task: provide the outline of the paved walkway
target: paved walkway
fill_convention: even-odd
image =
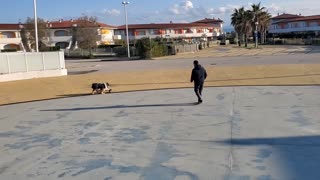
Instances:
[[[192,67],[192,60],[190,68],[175,69],[143,70],[122,72],[102,73],[95,73],[76,75],[71,75],[63,77],[33,79],[29,80],[0,83],[0,105],[39,100],[90,95],[91,91],[91,83],[96,82],[110,82],[114,93],[131,91],[189,87],[193,86],[190,82],[190,74]],[[221,67],[213,65],[206,67],[208,73],[208,77],[206,81],[206,86],[218,86],[271,85],[320,85],[320,64],[293,64],[291,65],[266,65],[244,66],[225,66]]]
[[[78,61],[71,60],[66,62],[69,76],[61,77],[35,79],[0,83],[0,105],[49,99],[89,95],[91,91],[90,87],[93,82],[109,82],[112,86],[114,92],[122,92],[142,90],[191,87],[193,85],[189,81],[192,62],[195,58],[192,54],[163,57],[173,59],[171,60],[123,61],[78,60]],[[233,47],[217,47],[206,49],[195,54],[203,65],[205,66],[209,74],[206,85],[211,86],[270,85],[320,85],[320,62],[319,57],[320,51],[320,47],[308,46],[264,46],[260,49],[248,49]],[[261,55],[265,52],[273,52],[268,55]],[[259,52],[258,56],[250,52]],[[238,55],[235,57],[229,57],[229,55]],[[222,52],[224,53],[216,53],[216,51]],[[241,53],[241,55],[234,54]],[[225,57],[218,57],[221,55]]]
[[[192,103],[197,100],[191,88],[175,90],[166,90],[135,92],[116,94],[78,97],[4,106],[0,107],[0,179],[70,179],[133,180],[137,179],[156,180],[203,180],[207,179],[228,180],[246,180],[253,179],[264,180],[279,179],[283,180],[296,179],[320,180],[319,164],[320,158],[320,126],[319,122],[320,90],[319,86],[289,87],[255,87],[238,87],[206,88],[204,93],[205,99],[204,103],[198,106]]]

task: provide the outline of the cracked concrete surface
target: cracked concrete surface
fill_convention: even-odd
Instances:
[[[0,179],[121,179],[174,180],[189,179],[246,180],[301,179],[316,180],[320,179],[318,168],[320,157],[320,114],[319,110],[320,102],[320,86],[286,86],[278,87],[268,86],[260,87],[252,86],[250,87],[231,87],[205,88],[204,95],[204,104],[194,105],[196,98],[191,88],[171,90],[164,90],[133,92],[117,94],[87,96],[10,105],[0,107]]]

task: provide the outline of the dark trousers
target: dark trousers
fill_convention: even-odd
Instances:
[[[201,82],[199,83],[194,83],[194,91],[198,98],[198,101],[202,101],[202,96],[203,84],[205,83]]]

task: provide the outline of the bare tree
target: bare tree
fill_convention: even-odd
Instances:
[[[99,25],[97,22],[97,18],[95,17],[81,16],[83,17],[78,18],[76,22],[77,22],[77,26],[73,28],[72,33],[73,31],[73,41],[75,41],[77,42],[79,47],[83,49],[88,49],[90,52],[90,56],[93,48],[97,46],[97,42],[99,39],[98,33]]]
[[[22,42],[26,50],[27,51],[31,51],[31,47],[33,49],[35,49],[35,30],[34,19],[29,17],[28,17],[21,30],[21,32]],[[38,18],[37,20],[38,28],[38,32],[39,48],[41,48],[41,46],[46,46],[45,44],[46,40],[48,37],[48,29],[46,21],[44,19]]]

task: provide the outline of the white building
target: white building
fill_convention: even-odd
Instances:
[[[24,48],[23,47],[21,39],[20,32],[19,24],[0,24],[0,50],[7,49],[15,49],[18,51],[23,51]]]
[[[157,24],[153,23],[149,24],[128,24],[129,34],[129,39],[133,40],[142,38],[146,37],[153,38],[161,37],[159,38],[181,38],[185,40],[198,39],[205,39],[205,40],[222,35],[223,33],[222,26],[224,21],[217,19],[219,20],[206,18],[202,20],[190,23],[165,23]],[[126,38],[126,26],[124,25],[118,27],[115,31],[115,38],[125,40]]]
[[[206,18],[204,19],[190,23],[181,23],[151,24],[133,24],[129,25],[129,37],[131,40],[138,39],[145,37],[154,38],[158,37],[165,38],[178,38],[191,41],[192,40],[209,40],[215,37],[217,37],[223,34],[223,21],[219,19],[214,19]],[[71,20],[65,21],[61,20],[59,21],[47,22],[48,36],[41,40],[50,47],[58,46],[63,49],[77,48],[76,42],[72,44],[72,32],[73,28],[78,27],[81,22],[76,20]],[[0,49],[15,49],[18,51],[24,51],[21,39],[20,30],[23,26],[16,24],[0,24]],[[126,39],[125,25],[117,27],[97,22],[87,26],[97,29],[98,38],[97,45],[113,45],[115,40]]]
[[[292,33],[309,32],[314,32],[315,34],[319,34],[320,30],[320,15],[306,16],[297,15],[289,14],[283,14],[272,18],[271,20],[271,24],[269,28],[269,33],[274,34]]]
[[[49,36],[47,40],[47,44],[50,46],[60,46],[60,48],[65,49],[70,49],[72,45],[72,28],[74,28],[78,27],[81,22],[76,20],[70,20],[66,21],[60,20],[61,21],[48,22],[47,26],[49,29]],[[97,28],[98,33],[99,37],[99,41],[97,41],[97,45],[110,45],[114,44],[114,29],[116,29],[116,27],[109,25],[97,22],[97,23],[92,24],[92,28]]]
[[[72,20],[67,21],[59,20],[61,21],[48,22],[47,24],[48,32],[48,36],[41,40],[48,46],[58,46],[62,49],[66,49],[71,48],[72,42],[72,28],[77,26],[80,22]],[[24,47],[21,40],[21,28],[23,28],[23,24],[0,24],[0,50],[5,49],[14,49],[18,51],[24,51]],[[110,45],[114,44],[114,30],[116,27],[101,23],[98,22],[92,27],[97,29],[98,38],[97,45]]]

